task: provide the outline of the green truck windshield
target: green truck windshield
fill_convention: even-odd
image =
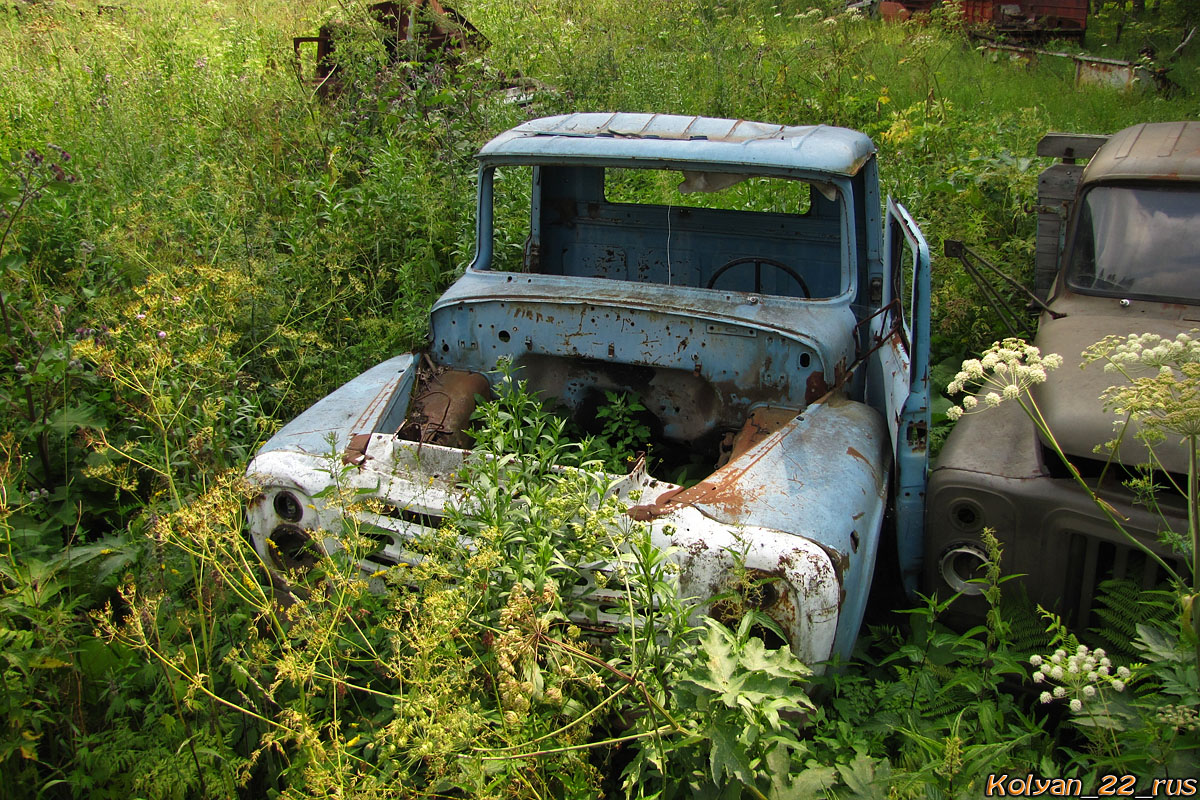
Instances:
[[[1089,189],[1082,199],[1067,282],[1073,289],[1088,294],[1134,296],[1200,304],[1200,186],[1183,184],[1176,186],[1130,186],[1102,185]]]

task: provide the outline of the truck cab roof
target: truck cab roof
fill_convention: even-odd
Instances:
[[[697,162],[731,171],[751,170],[757,173],[798,174],[821,173],[854,177],[875,152],[874,144],[864,133],[831,126],[787,126],[742,120],[657,114],[611,113],[579,113],[532,120],[497,136],[482,148],[477,158],[486,165],[512,163],[579,162],[650,166]]]
[[[1172,180],[1187,181],[1200,180],[1200,121],[1145,123],[1133,126],[1113,134],[1090,161],[1082,177],[1082,186],[1117,180]]]

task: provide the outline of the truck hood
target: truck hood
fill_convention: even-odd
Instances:
[[[1057,353],[1063,357],[1063,366],[1050,375],[1047,382],[1034,388],[1035,399],[1065,454],[1086,458],[1107,458],[1107,452],[1095,453],[1095,447],[1116,438],[1118,416],[1111,410],[1106,411],[1101,396],[1108,387],[1124,383],[1118,375],[1104,371],[1102,362],[1092,363],[1082,369],[1082,353],[1087,347],[1109,335],[1153,333],[1172,339],[1181,329],[1177,320],[1163,320],[1139,316],[1073,314],[1056,320],[1043,317],[1035,342],[1044,354]],[[1154,449],[1163,467],[1172,472],[1187,474],[1186,450],[1178,439],[1169,436]],[[1133,436],[1136,426],[1126,433],[1117,456],[1121,463],[1131,466],[1149,461],[1148,449]]]

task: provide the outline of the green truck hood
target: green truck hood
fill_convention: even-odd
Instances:
[[[1114,439],[1119,430],[1113,426],[1118,420],[1116,413],[1105,409],[1101,396],[1106,388],[1124,382],[1119,375],[1104,371],[1102,362],[1092,363],[1081,369],[1082,353],[1087,347],[1109,335],[1124,335],[1132,333],[1154,333],[1173,339],[1182,329],[1178,320],[1166,320],[1137,316],[1072,314],[1056,320],[1043,319],[1035,342],[1044,354],[1057,353],[1064,358],[1063,366],[1051,374],[1046,383],[1036,387],[1034,396],[1054,435],[1066,454],[1086,458],[1107,458],[1107,452],[1095,453],[1096,446]],[[1187,474],[1186,449],[1176,437],[1169,437],[1154,448],[1163,467],[1172,472]],[[1119,461],[1129,466],[1147,462],[1149,457],[1146,447],[1133,436],[1134,427],[1124,435],[1118,454]]]

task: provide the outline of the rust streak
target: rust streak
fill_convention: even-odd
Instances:
[[[847,447],[847,454],[860,460],[869,467],[872,466],[871,462],[859,451],[852,446]]]
[[[670,512],[671,501],[679,494],[684,491],[683,486],[664,493],[658,497],[654,503],[632,506],[627,509],[627,515],[632,519],[639,522],[647,522],[665,515]]]
[[[810,374],[806,382],[805,401],[806,404],[811,404],[828,393],[829,387],[825,379],[823,374],[819,369]]]
[[[343,464],[361,467],[365,463],[368,458],[366,451],[369,445],[371,438],[371,434],[356,434],[352,436],[343,454],[342,460]]]
[[[386,407],[387,401],[391,398],[400,382],[402,375],[398,374],[386,382],[377,394],[373,397],[357,420],[352,424],[352,429],[367,429],[373,431],[380,420],[379,419]]]

